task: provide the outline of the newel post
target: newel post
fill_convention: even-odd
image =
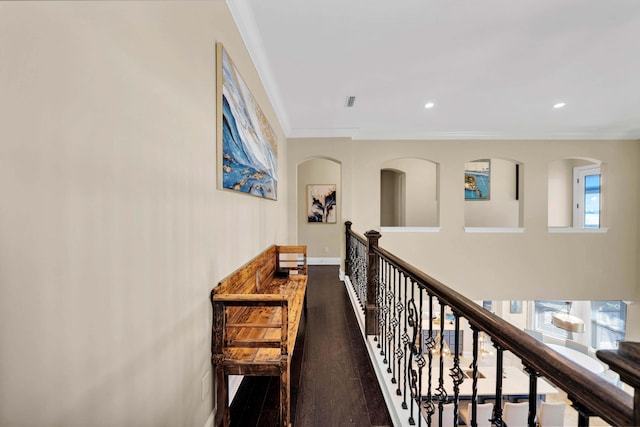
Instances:
[[[350,252],[350,237],[352,222],[347,220],[345,223],[345,248],[344,269],[345,275],[351,277],[352,273],[350,267],[351,269]]]
[[[367,293],[365,319],[365,331],[367,335],[378,335],[378,322],[376,321],[377,309],[377,303],[376,299],[379,273],[378,259],[373,249],[378,247],[378,242],[381,236],[379,232],[374,230],[370,230],[364,234],[368,241],[367,279]]]

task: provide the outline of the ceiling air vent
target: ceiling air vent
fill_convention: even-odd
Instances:
[[[353,107],[353,106],[355,102],[356,97],[354,96],[348,96],[346,99],[345,103],[345,107]]]

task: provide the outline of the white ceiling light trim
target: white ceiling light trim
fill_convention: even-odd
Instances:
[[[434,107],[435,105],[435,103],[433,102],[428,102],[424,105],[425,109],[430,109]]]
[[[553,107],[554,109],[558,109],[562,108],[566,106],[566,103],[564,102],[559,102],[553,105]]]

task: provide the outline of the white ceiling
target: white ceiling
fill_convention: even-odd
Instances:
[[[640,139],[640,0],[302,0],[226,0],[288,137],[313,137],[346,136],[365,139]],[[346,96],[356,96],[354,108],[345,108]],[[565,108],[553,109],[556,102],[566,102]],[[431,110],[423,107],[429,100],[436,104]]]

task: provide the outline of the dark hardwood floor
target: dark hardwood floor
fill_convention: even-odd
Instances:
[[[339,279],[337,266],[310,266],[307,294],[308,302],[307,318],[303,318],[295,349],[292,367],[291,401],[292,421],[295,427],[316,426],[391,426],[391,421],[379,386],[372,367],[354,314],[343,284]],[[232,426],[274,426],[278,424],[279,393],[279,380],[274,377],[245,377],[231,408]]]

